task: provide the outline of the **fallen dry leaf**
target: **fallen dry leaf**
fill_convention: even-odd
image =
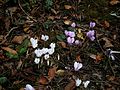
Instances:
[[[56,11],[56,10],[52,8],[51,10],[56,16],[59,12],[60,11]]]
[[[47,84],[48,84],[48,79],[44,76],[42,75],[39,80],[39,83],[44,85]]]
[[[10,27],[10,23],[11,23],[9,18],[7,18],[3,21],[5,22],[5,27],[8,31]]]
[[[118,0],[111,0],[110,3],[112,5],[114,5],[120,3],[120,1]]]
[[[10,53],[15,55],[16,54],[18,53],[14,50],[8,47],[2,47],[2,49],[9,52]]]
[[[113,47],[113,45],[110,40],[106,37],[103,37],[105,38],[101,38],[105,41],[105,45],[102,47],[106,48]]]
[[[25,35],[23,36],[15,36],[12,41],[14,43],[16,43],[21,44],[26,37]]]
[[[77,31],[77,37],[83,40],[84,40],[83,33],[82,34],[82,29],[78,28]]]
[[[109,76],[108,74],[107,79],[107,80],[112,81],[116,80],[115,79],[115,76]]]
[[[54,20],[55,18],[55,16],[48,16],[49,21],[50,20]]]
[[[108,21],[104,21],[104,27],[106,28],[110,27],[110,25]]]
[[[56,74],[60,76],[64,76],[65,74],[65,70],[57,70]]]
[[[65,9],[67,9],[68,10],[72,8],[72,6],[68,5],[64,5]]]
[[[0,54],[0,59],[4,59],[5,58],[3,54],[1,52]]]
[[[53,66],[55,67],[49,69],[48,74],[48,80],[51,81],[55,76],[57,67]]]
[[[76,85],[75,84],[75,80],[70,80],[70,82],[66,85],[64,90],[74,90],[74,89]]]
[[[101,60],[102,62],[102,58],[103,59],[101,54],[96,54],[98,55],[93,54],[89,54],[90,57],[95,60],[96,63],[100,62]]]
[[[80,55],[77,55],[76,58],[77,63],[78,62],[82,62],[81,57],[80,59]]]
[[[99,62],[103,60],[101,59],[103,59],[101,54],[97,54],[96,57],[96,62]]]
[[[21,66],[23,62],[20,60],[18,63],[17,69],[19,69]]]
[[[23,87],[18,90],[25,90]]]
[[[62,47],[63,48],[67,48],[66,43],[62,41],[61,41],[59,42],[58,42]]]
[[[4,37],[3,35],[0,35],[0,42],[3,41]]]
[[[15,12],[17,9],[17,7],[11,7],[7,9],[9,10],[11,14]]]
[[[72,23],[70,20],[66,20],[65,19],[64,24],[69,25]]]

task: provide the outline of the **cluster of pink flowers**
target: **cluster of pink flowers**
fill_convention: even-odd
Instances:
[[[79,46],[80,42],[79,40],[75,40],[75,32],[71,31],[69,31],[65,30],[64,32],[67,37],[67,40],[68,44],[72,45],[74,42],[77,46],[78,44]]]
[[[87,37],[92,41],[96,40],[95,39],[95,31],[93,29],[95,26],[96,25],[95,22],[90,22],[90,27],[91,31],[90,29],[86,34]]]

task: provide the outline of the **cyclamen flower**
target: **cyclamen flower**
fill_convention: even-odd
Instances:
[[[50,46],[51,48],[55,48],[55,43],[51,43]]]
[[[82,42],[78,40],[75,40],[75,45],[80,45],[81,47],[82,43]]]
[[[49,57],[49,54],[45,54],[44,57],[46,61]]]
[[[91,81],[84,81],[83,84],[86,89],[87,87],[90,82]]]
[[[30,38],[30,42],[31,42],[33,48],[36,48],[38,45],[38,40],[33,38]]]
[[[37,64],[39,64],[40,60],[40,58],[35,58],[34,62]]]
[[[115,53],[120,54],[120,51],[114,51],[110,49],[107,49],[106,53],[110,59],[111,58],[113,60],[115,60],[115,56],[114,55]]]
[[[71,27],[76,27],[76,25],[74,21],[71,25]]]
[[[54,53],[55,49],[54,48],[50,48],[49,50],[48,48],[48,54],[52,55]]]
[[[91,41],[94,41],[95,39],[95,31],[93,30],[91,30],[87,32],[86,35]]]
[[[82,63],[76,62],[74,64],[74,70],[77,71],[82,68],[83,64],[82,66]]]
[[[69,31],[65,30],[64,32],[66,36],[73,37],[75,37],[75,32],[71,31]]]
[[[44,54],[48,53],[49,49],[47,48],[43,48],[41,49],[43,54]]]
[[[36,90],[29,84],[27,84],[25,88],[25,90]]]
[[[42,50],[41,49],[37,49],[33,52],[35,53],[37,57],[41,57],[43,54]]]
[[[69,37],[68,36],[67,41],[69,44],[73,44],[75,40],[73,37]]]
[[[49,38],[50,37],[46,35],[42,35],[41,38],[42,40],[47,41]]]
[[[78,86],[83,82],[78,78],[74,81],[76,82],[76,86]]]
[[[90,28],[91,28],[95,27],[96,23],[94,22],[90,22]]]

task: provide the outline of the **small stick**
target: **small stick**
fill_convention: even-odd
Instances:
[[[20,3],[20,0],[18,0],[18,3],[21,10],[31,19],[35,22],[36,22],[38,21],[34,19],[29,15],[28,15],[22,7]]]
[[[4,39],[0,44],[1,45],[6,42],[7,38],[12,31],[17,28],[19,27],[14,27],[10,29],[10,30],[4,38]]]

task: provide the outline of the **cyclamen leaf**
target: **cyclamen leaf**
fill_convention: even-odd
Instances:
[[[0,77],[0,85],[6,83],[7,82],[7,78],[5,77]]]
[[[15,54],[15,55],[11,53],[7,52],[5,53],[6,55],[7,56],[10,58],[17,59],[19,58],[18,54]]]

